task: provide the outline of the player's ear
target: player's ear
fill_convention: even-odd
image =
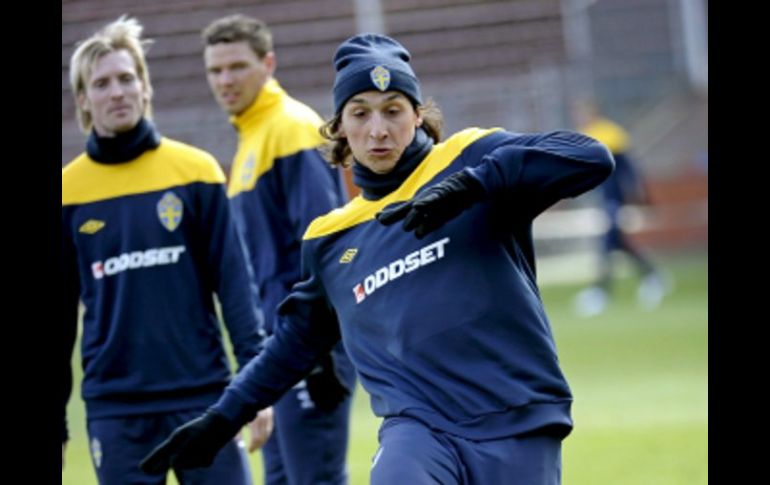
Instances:
[[[272,76],[275,71],[277,64],[276,58],[274,52],[270,51],[270,52],[266,53],[262,60],[263,64],[264,64],[269,75]]]
[[[84,92],[81,91],[77,96],[78,105],[82,111],[87,112],[88,112],[90,108],[90,104],[87,97]]]

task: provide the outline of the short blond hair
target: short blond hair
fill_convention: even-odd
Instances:
[[[92,114],[82,109],[79,100],[80,96],[86,93],[87,83],[95,63],[106,54],[120,50],[126,50],[134,60],[139,78],[144,85],[147,96],[144,108],[144,118],[152,119],[152,108],[151,104],[152,90],[145,54],[152,40],[140,38],[144,27],[135,19],[123,15],[115,21],[107,25],[88,38],[79,43],[71,58],[69,74],[71,88],[75,103],[77,119],[81,129],[85,134],[89,133],[93,125]]]

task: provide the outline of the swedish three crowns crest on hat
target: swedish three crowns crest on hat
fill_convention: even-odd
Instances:
[[[374,85],[381,91],[385,92],[390,84],[391,77],[390,72],[387,68],[378,65],[370,71],[370,77]]]

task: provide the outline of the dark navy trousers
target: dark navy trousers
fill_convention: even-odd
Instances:
[[[87,424],[92,461],[100,485],[162,485],[166,483],[166,474],[150,475],[141,471],[138,466],[142,459],[173,432],[176,428],[201,415],[205,408],[184,411],[127,417],[89,419]],[[234,439],[220,450],[211,466],[207,468],[183,470],[173,470],[180,485],[252,485],[251,472],[243,443]]]
[[[379,433],[380,446],[373,459],[370,485],[559,485],[561,481],[561,436],[548,432],[528,434],[524,436],[482,441],[475,441],[432,430],[419,421],[403,417],[395,417],[384,420]]]
[[[349,417],[352,400],[351,394],[331,412],[323,412],[315,408],[303,380],[285,394],[274,406],[274,429],[271,437],[263,448],[263,459],[265,466],[265,485],[346,485],[348,481],[346,458],[349,430]]]

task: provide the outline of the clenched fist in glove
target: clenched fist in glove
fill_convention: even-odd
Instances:
[[[314,371],[305,378],[307,390],[316,407],[321,410],[329,412],[336,408],[350,393],[350,390],[345,387],[340,381],[335,372],[333,360],[330,354],[327,354],[321,361]]]
[[[385,209],[376,215],[377,220],[384,225],[390,225],[403,219],[402,227],[406,231],[413,231],[418,239],[437,229],[477,202],[483,199],[487,193],[480,182],[463,170],[449,176],[440,182],[428,188],[408,201]]]
[[[140,464],[140,468],[146,473],[162,473],[173,467],[182,469],[193,468],[198,468],[210,466],[219,450],[239,432],[241,426],[230,421],[218,413],[208,410],[201,416],[177,428],[170,437],[153,450]]]

